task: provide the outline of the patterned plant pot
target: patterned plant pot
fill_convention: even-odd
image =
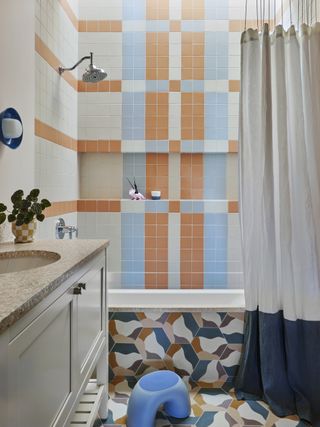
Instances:
[[[17,226],[15,222],[12,223],[12,233],[14,234],[15,238],[15,243],[25,243],[32,242],[37,228],[37,224],[36,220],[34,220],[28,224],[24,224],[20,226]]]

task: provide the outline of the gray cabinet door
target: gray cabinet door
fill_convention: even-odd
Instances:
[[[86,287],[82,291],[81,295],[77,295],[77,320],[76,324],[77,330],[78,352],[77,350],[81,382],[83,381],[85,376],[90,368],[89,367],[96,355],[96,351],[105,337],[105,271],[104,256],[99,258],[98,262],[91,266],[90,271],[79,280],[79,284]]]
[[[41,314],[27,327],[9,343],[8,357],[9,361],[9,393],[8,397],[9,405],[9,418],[11,427],[47,427],[63,425],[61,419],[65,418],[71,407],[73,398],[72,352],[72,348],[73,324],[72,320],[75,308],[74,304],[75,300],[71,290],[63,295]]]

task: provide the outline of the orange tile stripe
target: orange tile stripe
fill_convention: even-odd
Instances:
[[[203,246],[204,232],[204,214],[194,214],[184,213],[181,214],[180,239],[180,272],[181,288],[203,288],[204,282],[203,272],[204,252]]]
[[[39,137],[47,140],[56,144],[72,150],[77,152],[78,141],[58,130],[44,123],[37,119],[35,119],[35,135]]]
[[[168,20],[169,18],[169,0],[148,0],[147,2],[146,19],[151,20]]]
[[[157,93],[147,92],[145,95],[145,140],[167,140],[168,138],[169,108],[169,98],[168,93]]]
[[[66,201],[52,202],[52,205],[44,211],[46,217],[51,217],[69,213],[76,212],[77,212],[77,200],[72,200],[74,201]]]
[[[71,72],[65,71],[61,76],[69,85],[79,92],[121,92],[121,80],[104,81],[97,83],[86,83],[82,81],[78,81]],[[35,49],[38,54],[58,73],[58,69],[61,64],[61,62],[54,54],[46,45],[41,39],[38,35],[35,35]]]
[[[161,190],[161,196],[164,200],[168,198],[169,176],[169,158],[168,154],[162,153],[146,153],[146,192],[147,198],[151,198],[151,190]]]
[[[119,140],[79,140],[78,143],[78,152],[83,153],[121,153],[121,141]]]
[[[203,161],[203,155],[198,153],[192,154],[187,153],[183,153],[181,156],[181,164],[180,168],[181,174],[181,199],[203,199],[203,184],[204,180]]]
[[[169,80],[169,32],[146,32],[146,80]]]
[[[182,19],[185,20],[190,20],[205,19],[204,12],[205,8],[204,7],[204,0],[182,0],[181,6],[182,14]]]
[[[78,200],[77,204],[77,208],[78,212],[121,212],[121,201],[119,200],[99,200],[87,199],[85,200]]]
[[[146,288],[168,288],[168,213],[145,213],[145,278]]]
[[[181,93],[181,140],[204,140],[204,93]]]
[[[70,6],[67,0],[59,0],[59,2],[61,6],[70,20],[75,29],[78,31],[78,20],[74,12]]]
[[[51,217],[73,212],[114,212],[121,213],[121,200],[111,199],[113,200],[101,199],[78,199],[80,200],[64,201],[60,201],[52,202],[52,206],[46,209],[45,212],[46,217]],[[169,215],[167,214],[151,214],[147,213],[144,215],[149,215],[148,224],[167,225],[168,221],[166,217],[161,219],[161,215]],[[184,233],[188,233],[183,237],[192,237],[193,230],[191,227],[191,219],[192,215],[198,215],[196,214],[183,213],[180,215],[184,216],[184,225],[189,224],[189,230],[184,229]],[[180,213],[180,200],[169,200],[169,213]],[[239,205],[238,201],[228,201],[228,214],[239,213]],[[156,222],[153,216],[157,215]],[[161,231],[159,235],[160,237]]]
[[[196,32],[181,32],[181,59],[182,63],[181,66],[182,80],[204,80],[204,33]]]
[[[119,20],[80,20],[78,23],[78,28],[79,32],[122,32],[122,22]]]
[[[54,54],[45,44],[37,34],[35,36],[35,49],[38,54],[58,73],[58,69],[61,64],[61,62]],[[61,77],[72,87],[77,91],[78,83],[77,79],[73,76],[71,72],[67,71],[65,71],[62,75]]]
[[[78,92],[121,92],[122,88],[122,82],[119,80],[114,80],[110,81],[106,80],[96,83],[88,83],[84,82],[80,79],[78,82],[77,88]]]

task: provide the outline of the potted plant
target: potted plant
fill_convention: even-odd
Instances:
[[[41,222],[46,218],[42,211],[51,206],[51,203],[46,199],[39,200],[40,189],[33,189],[25,198],[23,190],[16,190],[11,197],[11,201],[13,206],[11,211],[8,210],[6,205],[0,202],[0,224],[4,223],[6,219],[12,224],[12,231],[15,237],[15,243],[21,243],[32,242],[37,226],[36,220]]]

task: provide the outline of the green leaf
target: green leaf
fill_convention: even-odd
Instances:
[[[23,190],[17,190],[16,193],[15,191],[11,197],[11,201],[14,203],[15,203],[21,200],[24,194]]]
[[[13,222],[16,220],[16,215],[11,214],[9,215],[8,216],[8,222],[12,223]]]
[[[30,192],[30,196],[34,199],[38,197],[40,193],[40,190],[38,189],[34,189]]]
[[[3,212],[1,212],[0,215],[0,224],[4,223],[6,219],[6,214]]]
[[[31,202],[25,199],[24,198],[21,202],[21,207],[20,205],[21,210],[26,210],[26,212],[31,205]]]
[[[31,210],[34,214],[38,215],[42,213],[42,207],[40,203],[34,203],[31,208]]]
[[[7,206],[2,203],[0,203],[0,212],[5,212],[7,210]]]
[[[15,225],[20,226],[24,224],[24,220],[18,220],[17,218],[16,223],[17,224]]]
[[[34,217],[34,213],[30,212],[29,211],[25,218],[25,222],[26,224],[30,223],[33,219]]]
[[[41,204],[43,209],[50,207],[51,205],[50,201],[46,199],[42,199],[41,202]]]
[[[41,223],[45,218],[46,217],[42,214],[40,214],[36,216],[37,220],[39,220]]]
[[[20,212],[17,216],[17,221],[21,222],[22,221],[23,222],[25,215],[24,214]]]

